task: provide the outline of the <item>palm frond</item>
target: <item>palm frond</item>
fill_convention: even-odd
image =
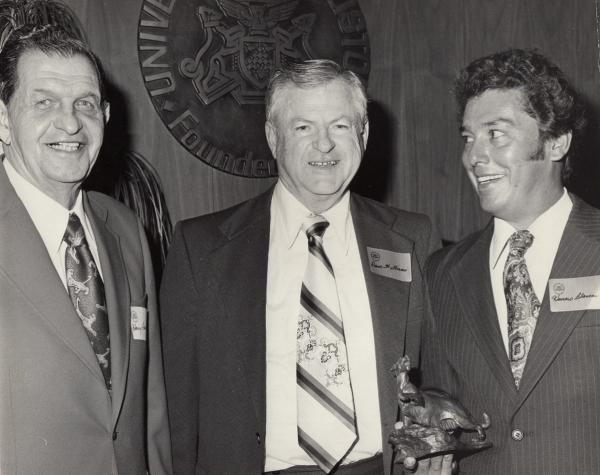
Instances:
[[[153,254],[156,274],[160,276],[166,257],[172,234],[172,225],[158,174],[148,161],[141,155],[133,151],[125,152],[122,163],[123,167],[114,185],[113,196],[130,208],[135,211],[146,231]]]
[[[87,38],[84,30],[79,20],[70,7],[56,0],[0,0],[0,50],[3,47],[6,41],[13,31],[25,25],[34,24],[41,26],[49,24],[60,26],[74,36],[87,43]]]

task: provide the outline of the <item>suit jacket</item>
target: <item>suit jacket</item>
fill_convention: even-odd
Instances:
[[[145,474],[148,466],[152,474],[171,473],[170,449],[155,290],[150,256],[143,230],[131,211],[107,196],[92,192],[84,194],[84,205],[95,234],[105,288],[111,340],[112,398],[105,385],[99,365],[82,324],[33,223],[0,164],[0,468],[2,475],[108,475],[116,464],[119,474]],[[130,312],[132,306],[147,307],[147,339],[132,339]]]
[[[264,449],[266,400],[265,375],[265,318],[271,191],[228,210],[178,223],[166,266],[161,291],[161,302],[168,403],[173,445],[174,472],[178,474],[261,474],[264,467],[265,453]],[[397,416],[395,381],[389,369],[405,351],[417,355],[423,308],[423,282],[421,268],[427,254],[436,241],[432,238],[430,222],[426,217],[394,209],[352,194],[350,205],[362,260],[372,316],[375,341],[382,431],[386,471],[391,467],[391,452],[387,440]],[[412,254],[412,283],[407,283],[373,274],[369,269],[366,246]]]
[[[493,232],[493,222],[484,229],[452,247],[439,251],[428,260],[426,271],[434,317],[423,327],[423,377],[425,384],[445,389],[464,403],[476,419],[481,419],[483,410],[491,416],[491,426],[486,433],[495,447],[461,461],[461,473],[491,474],[596,474],[600,473],[600,317],[600,310],[551,312],[547,287],[543,297],[539,316],[520,387],[516,389],[500,331],[491,288],[489,266],[489,247]],[[573,196],[574,206],[565,229],[551,270],[550,279],[600,275],[600,212]]]

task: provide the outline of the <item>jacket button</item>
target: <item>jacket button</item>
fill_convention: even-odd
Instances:
[[[112,439],[114,442],[117,438],[117,431],[114,431],[112,434]]]
[[[524,436],[523,432],[519,429],[515,429],[513,430],[512,431],[511,436],[514,441],[520,441],[522,440]]]

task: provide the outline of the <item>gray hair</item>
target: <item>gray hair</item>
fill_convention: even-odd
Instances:
[[[342,69],[339,64],[334,61],[325,59],[317,59],[287,64],[273,73],[270,79],[265,99],[267,121],[271,121],[274,116],[279,94],[285,87],[292,85],[304,89],[308,89],[326,84],[335,80],[341,80],[348,85],[353,92],[354,100],[357,107],[359,118],[363,125],[367,123],[367,96],[365,86],[359,77],[352,71]]]

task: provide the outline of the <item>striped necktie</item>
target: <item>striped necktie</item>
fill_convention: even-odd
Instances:
[[[297,332],[297,417],[298,443],[322,470],[329,473],[350,451],[357,439],[356,421],[343,326],[333,268],[323,248],[323,236],[329,223],[320,216],[310,217],[311,222],[303,226],[308,238],[308,262],[301,290],[301,301]]]
[[[503,273],[505,297],[507,304],[509,355],[510,362],[516,386],[519,387],[523,373],[540,309],[540,303],[533,288],[524,256],[533,241],[533,235],[526,229],[513,233],[509,239],[509,252]]]
[[[111,365],[108,315],[106,309],[104,285],[88,245],[82,225],[76,213],[71,213],[63,239],[67,245],[65,261],[68,291],[76,311],[85,329],[103,374],[107,388],[111,390]]]

